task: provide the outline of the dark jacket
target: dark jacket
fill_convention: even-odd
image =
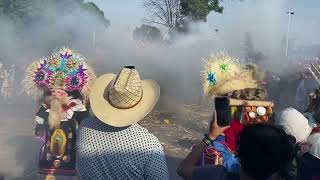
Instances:
[[[306,153],[300,157],[298,163],[298,180],[320,180],[320,159],[317,158],[308,153]]]

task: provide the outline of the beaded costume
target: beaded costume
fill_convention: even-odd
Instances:
[[[50,175],[50,174],[66,176],[72,176],[76,175],[75,165],[76,161],[76,154],[75,150],[76,138],[76,131],[79,124],[83,118],[87,116],[87,112],[85,104],[90,87],[95,78],[95,75],[92,69],[88,66],[84,57],[79,53],[67,48],[61,48],[60,50],[54,51],[52,55],[47,58],[42,58],[38,61],[33,62],[28,68],[25,79],[23,81],[24,88],[26,93],[39,100],[41,98],[42,102],[38,111],[36,114],[35,122],[36,126],[35,134],[40,137],[41,148],[39,154],[39,168],[40,174]],[[56,89],[54,88],[60,89],[66,92],[68,96],[61,105],[61,111],[58,112],[60,120],[60,123],[58,127],[54,127],[50,126],[49,116],[51,108],[50,107],[50,100],[52,97],[50,94],[50,89]]]

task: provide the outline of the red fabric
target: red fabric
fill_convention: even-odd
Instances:
[[[66,111],[73,107],[77,105],[75,102],[71,102],[71,103],[67,105],[65,104],[62,105],[63,110]]]
[[[75,102],[71,102],[71,103],[67,105],[68,104],[62,104],[62,108],[65,112],[66,111],[73,107],[77,105]],[[50,104],[46,103],[46,108],[49,109],[50,109]]]
[[[223,157],[221,153],[222,152],[217,151],[215,147],[208,147],[203,154],[203,162],[201,162],[202,167],[203,166],[208,165],[219,165],[215,163],[219,163],[219,159],[222,164],[222,159]]]
[[[224,132],[227,145],[233,152],[236,150],[236,144],[237,138],[240,133],[244,127],[244,125],[238,120],[233,120],[230,125],[230,126],[231,127],[224,131]]]
[[[320,127],[315,127],[314,129],[313,127],[311,134],[318,133],[320,133]]]

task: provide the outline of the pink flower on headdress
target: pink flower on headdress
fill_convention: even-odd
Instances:
[[[77,73],[77,74],[69,76],[70,77],[67,77],[65,81],[66,85],[68,91],[76,91],[80,90],[84,87],[87,82],[87,77],[85,73]]]

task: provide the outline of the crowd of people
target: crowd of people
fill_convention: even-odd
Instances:
[[[137,69],[133,66],[124,66],[118,74],[104,74],[97,78],[93,69],[87,63],[87,59],[78,52],[68,48],[61,48],[45,58],[39,59],[30,65],[23,81],[25,93],[38,99],[41,104],[35,118],[35,135],[39,137],[41,145],[39,156],[39,175],[44,179],[50,176],[78,177],[85,180],[124,179],[138,179],[165,180],[169,179],[168,169],[164,152],[159,140],[145,128],[137,123],[152,111],[160,96],[160,88],[157,82],[153,80],[141,78]],[[233,99],[232,118],[228,125],[222,126],[216,108],[208,132],[201,141],[194,145],[190,153],[177,168],[178,175],[184,179],[197,179],[201,180],[210,179],[225,180],[230,179],[253,180],[276,179],[298,179],[313,180],[320,179],[320,110],[320,89],[310,95],[308,108],[303,112],[290,108],[284,110],[276,116],[272,111],[273,103],[265,101],[267,92],[258,88],[258,80],[254,80],[255,76],[253,65],[241,69],[240,65],[232,64],[229,57],[224,57],[209,60],[204,73],[204,89],[208,94],[219,95]],[[204,154],[212,159],[203,163]]]

